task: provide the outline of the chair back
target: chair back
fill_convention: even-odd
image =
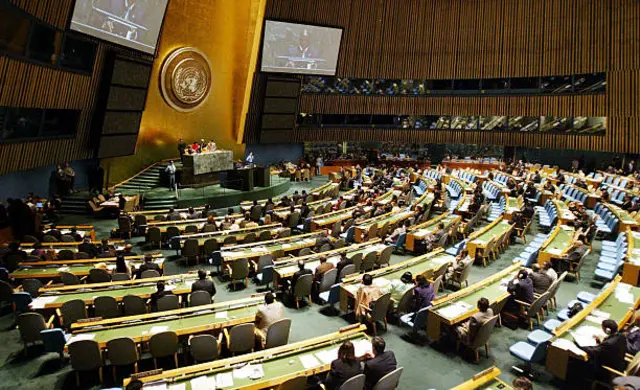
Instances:
[[[308,248],[303,248],[298,251],[298,256],[306,256],[311,254],[311,249],[307,247]]]
[[[151,278],[155,278],[160,277],[160,273],[158,271],[154,270],[146,270],[141,273],[141,279]]]
[[[306,389],[307,384],[307,380],[306,376],[296,376],[280,384],[277,388],[277,390],[295,390]]]
[[[265,349],[286,345],[289,341],[289,337],[291,324],[291,320],[286,318],[277,321],[271,324],[268,328],[266,338]]]
[[[226,236],[223,241],[223,246],[227,246],[236,244],[237,242],[237,238],[234,236]]]
[[[338,279],[337,282],[341,282],[344,278],[345,276],[357,273],[356,265],[354,264],[349,264],[345,266],[344,266],[341,271]],[[360,257],[361,259],[361,253],[360,255],[359,253]]]
[[[231,328],[229,332],[229,349],[232,353],[241,352],[245,352],[249,351],[254,348],[255,340],[255,326],[252,322],[247,324],[243,324],[237,325]]]
[[[85,252],[76,252],[74,256],[74,259],[90,259],[91,257],[91,255]]]
[[[75,242],[75,238],[72,236],[67,234],[60,236],[60,241],[63,242]]]
[[[389,230],[389,223],[388,221],[384,223],[381,229],[377,232],[378,237],[384,239],[387,234]]]
[[[626,369],[625,372],[627,376],[637,376],[640,372],[640,352],[637,352],[628,364]]]
[[[70,357],[70,362],[73,369],[77,371],[88,371],[100,368],[103,364],[101,351],[98,343],[93,340],[79,340],[67,345]]]
[[[179,308],[179,301],[178,296],[172,294],[170,295],[166,295],[162,297],[157,300],[157,309],[158,311],[162,311],[175,310]]]
[[[15,313],[21,313],[30,311],[29,305],[32,301],[32,298],[30,294],[26,292],[14,292],[12,295],[12,299],[14,307]]]
[[[212,301],[211,296],[207,291],[206,291],[201,290],[190,293],[189,298],[189,307],[211,304]]]
[[[116,273],[112,275],[112,280],[113,282],[120,281],[124,281],[131,280],[131,276],[125,273]]]
[[[332,236],[336,238],[338,238],[341,232],[341,226],[340,222],[336,222],[332,227]]]
[[[370,240],[377,237],[378,227],[377,223],[373,222],[375,223],[372,223],[368,230],[367,239]]]
[[[136,214],[134,217],[134,224],[139,230],[147,225],[147,219],[145,215],[140,214]],[[100,199],[100,194],[99,197]]]
[[[55,237],[51,235],[48,234],[43,236],[42,242],[58,242],[58,239]]]
[[[337,274],[337,269],[333,268],[322,275],[322,278],[318,287],[318,293],[324,292],[330,290],[331,286],[335,283]]]
[[[254,232],[250,232],[246,234],[245,235],[243,241],[244,244],[252,243],[256,241],[257,239],[256,233]]]
[[[259,221],[262,215],[262,206],[260,205],[256,205],[251,208],[250,215],[251,220],[255,222]]]
[[[324,244],[319,248],[319,252],[325,252],[331,250],[332,248],[331,244],[327,243],[325,244]]]
[[[0,302],[12,302],[13,287],[8,283],[4,281],[0,280]]]
[[[147,231],[147,242],[150,243],[155,243],[160,244],[162,238],[160,229],[157,227],[150,227]]]
[[[374,251],[367,253],[363,260],[362,267],[362,268],[365,272],[370,271],[374,269],[377,258],[377,253]]]
[[[340,238],[333,243],[333,248],[335,249],[339,249],[344,247],[345,246],[345,242],[344,239]]]
[[[271,254],[264,254],[266,255],[261,255],[258,259],[257,267],[256,272],[261,272],[264,268],[265,266],[274,264],[273,259],[273,255]]]
[[[406,313],[409,311],[409,307],[412,301],[414,291],[414,287],[412,287],[405,291],[405,292],[398,303],[396,311],[400,314]],[[436,291],[435,288],[435,283],[434,286],[434,291]]]
[[[44,347],[46,353],[54,352],[59,354],[61,359],[63,359],[64,348],[66,344],[66,340],[64,330],[57,328],[53,329],[45,329],[40,332],[40,334]]]
[[[338,390],[363,390],[365,385],[365,375],[363,374],[359,374],[357,375],[352,377],[346,381],[341,385]]]
[[[534,316],[542,310],[543,306],[545,306],[549,298],[549,291],[547,291],[534,300],[534,301],[531,305],[526,311],[526,315],[527,319],[532,317],[533,316]]]
[[[43,287],[43,285],[41,281],[37,279],[25,279],[22,283],[22,287],[24,291],[29,293],[33,299],[39,296],[39,289]]]
[[[218,251],[220,247],[218,242],[216,238],[211,238],[206,240],[203,244],[203,253],[208,256],[209,255],[214,251]]]
[[[299,211],[293,211],[289,216],[289,220],[288,227],[292,229],[297,227],[297,226],[299,223],[300,218],[300,214]]]
[[[30,342],[41,341],[41,336],[40,332],[46,328],[46,324],[43,317],[40,313],[30,312],[25,313],[21,314],[17,317],[17,324],[22,340],[27,343]]]
[[[190,354],[195,362],[195,363],[212,361],[218,359],[218,340],[213,335],[207,334],[200,335],[196,335],[189,339],[189,348]]]
[[[463,268],[457,281],[462,285],[466,280],[468,280],[470,274],[473,266],[473,261],[468,261]]]
[[[245,279],[249,273],[249,262],[247,258],[241,258],[243,259],[238,259],[231,262],[231,275],[232,279],[237,280]]]
[[[120,309],[117,302],[114,297],[108,296],[99,296],[94,299],[95,317],[101,317],[105,319],[114,318],[121,316]]]
[[[401,375],[403,371],[403,367],[398,367],[398,368],[384,376],[379,380],[373,388],[373,390],[394,390],[398,388]]]
[[[172,356],[178,352],[179,345],[178,341],[178,337],[176,333],[172,331],[167,331],[163,332],[157,333],[152,336],[149,341],[149,347],[151,355],[155,358],[160,358],[165,357]]]
[[[484,346],[489,340],[491,333],[497,322],[499,316],[495,315],[483,323],[478,330],[474,338],[469,345],[472,348],[478,348]]]
[[[185,228],[185,233],[193,234],[194,233],[198,233],[198,226],[194,225],[187,225]]]
[[[437,296],[438,293],[444,277],[444,275],[441,275],[434,279],[433,284],[434,293],[434,297]]]
[[[378,321],[382,320],[386,317],[391,299],[391,295],[392,294],[388,293],[383,295],[374,302],[371,313],[371,321]]]
[[[310,273],[302,276],[296,281],[294,292],[294,297],[305,297],[310,295],[313,281],[313,277]]]
[[[200,252],[199,243],[197,239],[190,238],[186,240],[185,241],[181,252],[183,256],[190,257],[194,257],[198,256]]]
[[[87,311],[84,300],[79,299],[76,299],[65,302],[60,309],[62,314],[64,327],[70,327],[71,324],[81,319],[87,318]]]
[[[204,233],[208,233],[217,231],[217,227],[216,225],[211,223],[208,223],[204,225],[203,230]]]
[[[106,357],[109,361],[111,365],[118,366],[126,366],[135,364],[139,359],[138,349],[134,340],[127,337],[121,337],[115,339],[109,340],[106,345]]]
[[[111,282],[111,276],[109,272],[107,270],[98,268],[94,268],[89,270],[89,279],[90,283],[106,283]]]
[[[261,241],[266,241],[271,239],[272,235],[270,230],[265,230],[259,233],[258,240]]]
[[[449,237],[449,235],[447,232],[445,235],[444,233],[437,243],[437,246],[440,247],[445,247],[447,241]]]
[[[355,268],[354,272],[350,273],[360,272],[361,268],[362,268],[363,256],[364,256],[362,252],[359,252],[351,256],[351,259]],[[347,275],[349,274],[344,274]]]
[[[394,247],[390,246],[388,246],[382,250],[379,257],[377,259],[375,263],[381,267],[384,265],[388,265],[390,262],[390,260]]]
[[[285,228],[281,230],[278,235],[279,238],[283,238],[290,237],[291,235],[291,228]]]
[[[147,310],[145,300],[139,296],[135,295],[125,295],[122,300],[123,306],[124,315],[127,316],[138,315],[147,313]]]
[[[414,320],[413,329],[415,330],[426,329],[427,320],[428,314],[428,310],[431,306],[430,304],[429,306],[422,308],[418,311]]]
[[[168,226],[166,230],[166,235],[167,241],[170,241],[173,237],[180,236],[181,232],[179,228],[175,226]]]
[[[73,260],[74,258],[74,252],[68,249],[61,249],[57,254],[56,258],[59,260]]]

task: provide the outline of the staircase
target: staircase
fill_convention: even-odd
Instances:
[[[178,199],[174,196],[170,197],[164,198],[155,198],[151,199],[147,198],[144,199],[144,210],[160,210],[165,209],[176,208],[178,204]]]
[[[117,186],[115,190],[127,194],[136,194],[160,186],[160,172],[165,169],[168,163],[164,162],[161,162],[138,174],[130,180],[123,184]]]
[[[91,198],[87,191],[81,191],[67,196],[62,199],[61,213],[68,214],[89,214],[90,210],[88,204],[88,202]]]

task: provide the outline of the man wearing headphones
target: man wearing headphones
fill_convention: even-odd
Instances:
[[[606,336],[603,339],[594,335],[597,345],[586,347],[581,347],[590,362],[594,365],[596,378],[600,380],[610,380],[610,375],[608,370],[602,368],[603,365],[623,373],[626,367],[625,356],[627,347],[624,335],[618,331],[618,326],[615,320],[607,319],[602,322],[602,329]]]

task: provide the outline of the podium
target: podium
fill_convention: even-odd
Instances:
[[[271,176],[269,167],[253,167],[254,175],[254,185],[258,187],[268,187],[272,184],[270,182]]]
[[[222,181],[220,185],[224,188],[234,189],[244,191],[252,191],[254,188],[254,168],[241,168],[227,171],[226,180]]]
[[[233,155],[231,151],[217,150],[217,151],[198,154],[185,155],[183,159],[183,165],[180,182],[182,186],[189,187],[198,187],[220,183],[219,173],[225,171],[233,169]]]

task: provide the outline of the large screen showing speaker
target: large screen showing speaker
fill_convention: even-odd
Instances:
[[[114,43],[151,54],[155,53],[160,32],[169,0],[76,0],[71,22],[71,29]]]
[[[343,30],[339,28],[334,28],[267,20],[265,24],[264,33],[261,70],[265,72],[291,73],[315,75],[335,75],[339,56]]]

